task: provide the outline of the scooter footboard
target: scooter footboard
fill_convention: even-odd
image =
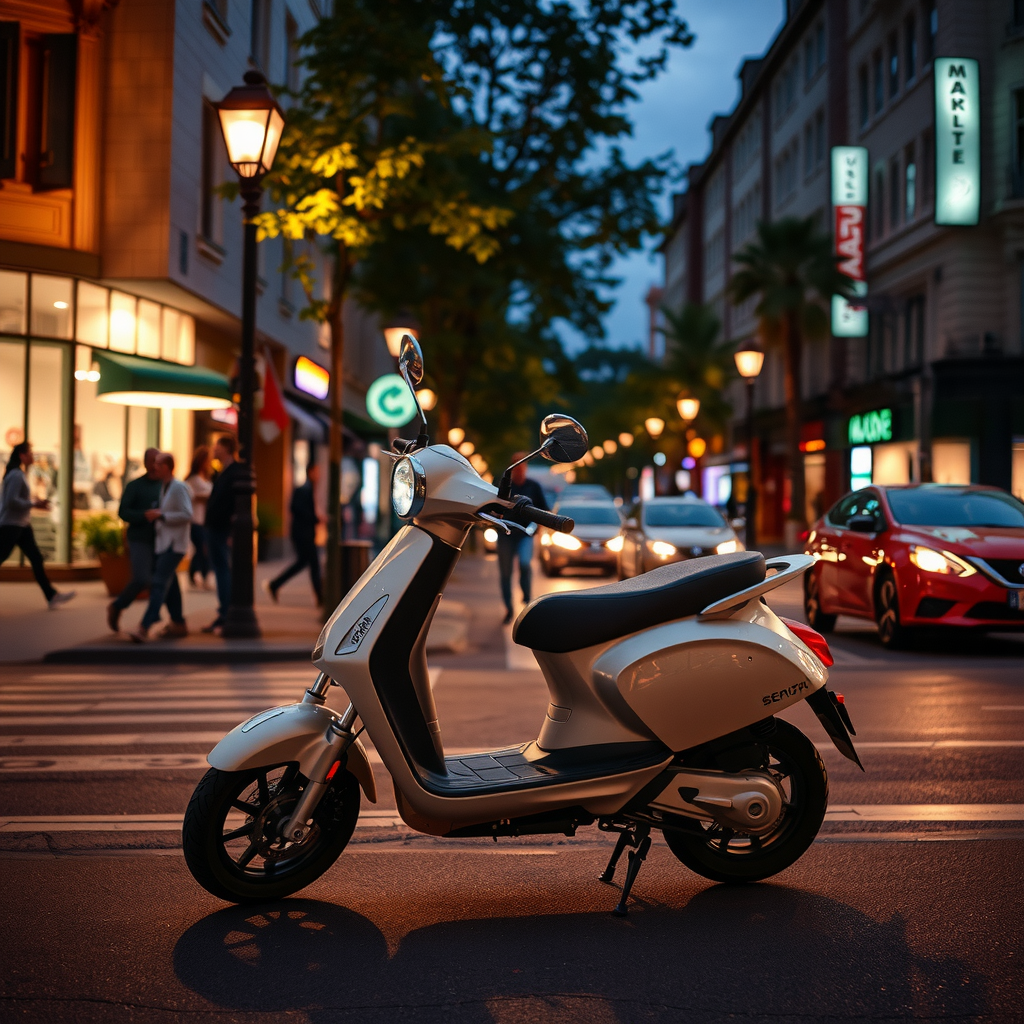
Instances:
[[[267,710],[242,723],[225,736],[210,753],[207,759],[211,766],[223,771],[236,771],[295,762],[303,773],[308,775],[324,746],[326,730],[339,715],[325,707],[313,704],[296,703]],[[346,768],[355,776],[368,800],[374,804],[377,798],[374,776],[364,747],[357,738],[348,747]]]

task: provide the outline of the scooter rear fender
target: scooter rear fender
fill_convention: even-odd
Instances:
[[[340,717],[328,707],[305,703],[296,703],[267,710],[242,723],[225,736],[208,755],[209,765],[222,771],[237,771],[296,762],[301,772],[308,775],[324,746],[324,738],[330,724]],[[374,776],[364,747],[357,738],[348,746],[346,769],[355,776],[368,800],[374,804],[377,798]]]

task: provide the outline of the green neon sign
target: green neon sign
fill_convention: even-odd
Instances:
[[[386,374],[373,382],[368,389],[366,400],[367,411],[373,420],[383,426],[396,428],[404,425],[412,419],[416,412],[416,406],[412,395],[403,378],[397,374]]]
[[[848,430],[848,440],[851,445],[868,445],[892,440],[892,409],[887,408],[852,416],[849,421]]]

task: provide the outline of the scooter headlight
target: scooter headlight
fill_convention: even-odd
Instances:
[[[405,456],[396,463],[392,472],[392,502],[395,513],[399,518],[406,519],[414,517],[422,508],[425,496],[425,475],[422,467],[416,459],[410,456]]]

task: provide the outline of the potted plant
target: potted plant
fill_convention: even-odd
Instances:
[[[114,596],[122,591],[131,579],[131,566],[124,542],[124,526],[119,517],[107,512],[99,512],[83,518],[76,523],[76,528],[86,549],[96,557],[100,564],[100,575],[110,595]]]

